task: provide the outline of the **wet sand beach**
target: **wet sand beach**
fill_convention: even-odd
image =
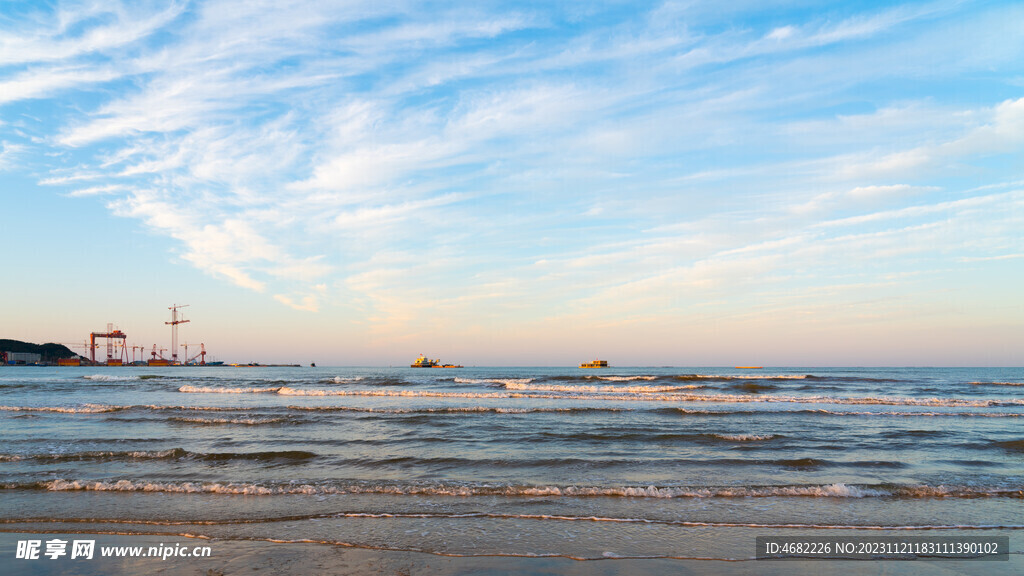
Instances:
[[[567,558],[532,558],[499,556],[465,557],[443,556],[421,552],[372,550],[320,544],[170,538],[151,535],[113,535],[0,533],[0,564],[13,570],[7,573],[30,576],[136,574],[227,576],[247,575],[260,576],[322,575],[353,576],[372,574],[404,576],[423,575],[454,576],[478,575],[491,576],[642,576],[716,574],[727,576],[798,576],[828,573],[843,573],[873,576],[973,575],[981,573],[1008,576],[1024,572],[1024,556],[1014,554],[1008,562],[994,561],[917,560],[913,561],[794,560],[774,561],[749,559],[740,561],[657,559],[605,559],[581,561]],[[65,560],[9,561],[17,541],[29,538],[95,539],[98,546],[125,547],[156,547],[177,544],[188,547],[211,546],[211,558],[194,559],[188,558],[104,558]]]

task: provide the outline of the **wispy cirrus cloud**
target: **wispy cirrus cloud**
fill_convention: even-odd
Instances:
[[[1020,236],[1013,231],[1020,198],[1006,189],[987,194],[978,185],[1019,180],[1013,165],[1024,143],[1022,102],[1003,79],[1023,73],[1020,42],[987,43],[992,27],[1020,12],[1014,5],[966,6],[950,2],[812,10],[796,7],[776,14],[752,5],[719,6],[700,2],[634,6],[494,5],[453,8],[410,4],[212,1],[176,4],[65,4],[11,16],[0,43],[0,113],[39,114],[41,141],[6,137],[0,159],[59,151],[36,181],[76,197],[92,197],[173,243],[177,258],[232,285],[261,293],[294,310],[324,313],[340,302],[356,302],[357,322],[383,338],[429,331],[418,318],[443,308],[446,330],[494,324],[545,326],[540,317],[585,320],[588,310],[600,308],[609,322],[647,322],[659,314],[678,319],[724,299],[753,310],[787,290],[854,296],[834,286],[871,286],[897,294],[916,280],[891,277],[899,267],[935,275],[950,262],[1000,263]],[[959,91],[968,75],[981,83],[967,98]],[[982,46],[994,59],[965,54],[969,46]],[[930,64],[948,56],[948,69]]]
[[[36,10],[29,9],[28,14],[8,23],[4,28],[6,33],[0,36],[0,66],[48,62],[69,61],[88,55],[105,54],[132,44],[167,26],[182,15],[185,9],[185,3],[121,2],[82,2],[63,4],[54,14],[42,7]]]

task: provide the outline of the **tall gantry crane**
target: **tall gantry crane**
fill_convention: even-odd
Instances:
[[[178,357],[177,353],[178,345],[178,325],[189,321],[179,317],[179,309],[190,305],[172,305],[174,306],[167,308],[172,311],[171,321],[164,324],[172,326],[171,361],[174,365],[178,363]]]
[[[95,365],[96,363],[96,338],[106,338],[107,357],[106,361],[107,365],[122,365],[126,359],[126,352],[125,348],[126,334],[118,329],[114,329],[112,323],[108,323],[107,332],[92,332],[90,335],[89,349],[90,353],[90,362]],[[120,340],[121,358],[117,359],[114,358],[115,340]]]

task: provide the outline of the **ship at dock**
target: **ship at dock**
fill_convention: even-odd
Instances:
[[[595,359],[595,360],[587,362],[581,363],[579,367],[582,368],[607,368],[609,363],[605,360],[599,360]]]
[[[421,354],[410,366],[413,368],[461,368],[464,366],[452,364],[442,364],[439,359],[430,359]]]

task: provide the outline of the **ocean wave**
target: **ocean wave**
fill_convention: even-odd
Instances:
[[[0,411],[31,412],[75,413],[81,413],[85,414],[115,412],[131,408],[127,406],[120,406],[93,404],[83,404],[85,405],[62,407],[64,406],[46,407],[3,406],[0,406]]]
[[[133,405],[122,407],[125,409],[136,409],[158,411],[199,411],[222,412],[241,412],[261,410],[271,410],[279,408],[277,407],[255,407],[251,406],[243,407],[215,406],[196,406],[174,405]]]
[[[729,388],[751,393],[758,393],[766,391],[778,389],[778,386],[771,384],[766,384],[754,382],[744,382],[731,385]]]
[[[699,381],[720,382],[754,380],[793,380],[814,379],[814,376],[807,374],[753,374],[747,375],[725,374],[692,374],[660,375],[600,375],[596,374],[576,375],[557,375],[544,378],[549,381],[581,382],[598,380],[617,381],[643,380],[648,381],[658,380],[677,381]]]
[[[704,388],[704,385],[689,385],[677,386],[673,385],[657,386],[610,386],[541,384],[524,383],[513,381],[509,381],[504,384],[504,388],[508,390],[517,390],[549,392],[590,393],[607,393],[640,394],[670,392],[680,390],[688,390]]]
[[[992,443],[993,446],[1015,452],[1024,452],[1024,439],[1017,439],[1019,440],[1000,441]]]
[[[569,399],[711,403],[778,403],[801,404],[921,406],[928,407],[973,407],[1024,406],[1024,399],[997,399],[882,397],[847,397],[764,395],[704,394],[682,392],[664,394],[673,390],[687,389],[691,387],[671,387],[667,390],[657,386],[605,387],[520,384],[512,383],[504,385],[509,392],[447,392],[420,390],[367,390],[302,389],[285,386],[265,388],[239,388],[183,386],[177,390],[186,393],[210,393],[233,394],[272,393],[290,396],[360,396],[383,397],[462,398],[508,398]],[[561,392],[566,394],[543,394],[517,393],[517,391],[530,392]],[[616,393],[608,394],[612,389]]]
[[[511,379],[477,379],[456,377],[452,380],[456,383],[473,384],[495,384],[507,386],[510,385],[523,385],[528,384],[534,380],[533,378]]]
[[[139,376],[130,375],[126,376],[122,375],[115,376],[103,374],[97,374],[93,375],[85,375],[81,377],[88,380],[108,382],[117,381],[131,381],[140,380]]]
[[[206,393],[229,394],[271,393],[277,393],[282,387],[269,387],[265,388],[245,387],[213,387],[205,386],[183,385],[177,391],[187,393]]]
[[[790,375],[782,374],[766,375],[762,374],[750,375],[729,375],[707,374],[685,374],[683,375],[677,375],[671,378],[684,381],[695,380],[730,381],[761,380],[796,380],[813,379],[818,377],[809,374],[799,375]]]
[[[970,383],[973,385],[978,385],[1001,386],[1006,386],[1013,387],[1024,386],[1024,382],[986,382],[976,381]]]
[[[604,412],[622,412],[628,410],[623,408],[594,408],[584,407],[562,408],[524,408],[490,407],[477,406],[473,407],[460,407],[412,408],[408,409],[341,406],[301,406],[289,405],[288,410],[295,410],[321,412],[350,412],[384,414],[429,414],[488,413],[511,414],[550,413],[581,413]]]
[[[273,424],[278,424],[290,421],[286,418],[281,417],[275,418],[209,418],[187,417],[173,417],[168,419],[169,421],[187,424],[192,424],[204,426],[225,425],[242,425],[251,426]]]
[[[754,442],[770,440],[781,437],[780,435],[772,434],[759,435],[755,434],[721,434],[717,433],[711,435],[714,437],[733,442]]]
[[[772,410],[709,410],[678,407],[653,409],[653,413],[667,414],[713,416],[784,414],[800,414],[830,416],[890,417],[957,417],[968,418],[972,417],[995,418],[1016,418],[1024,416],[1024,413],[1008,412],[937,412],[899,411],[852,411],[821,409]]]
[[[236,518],[220,520],[164,520],[98,517],[86,518],[42,518],[36,517],[0,519],[0,524],[33,523],[113,524],[155,526],[202,526],[260,524],[345,518],[360,519],[428,519],[451,520],[475,519],[526,520],[595,523],[647,524],[695,527],[851,530],[895,531],[968,530],[1015,530],[1024,529],[1024,525],[1016,524],[923,524],[915,525],[795,523],[779,523],[712,521],[674,520],[659,518],[601,516],[593,515],[579,516],[564,514],[544,514],[484,512],[397,512],[336,512],[279,516]]]
[[[351,377],[344,377],[336,376],[331,379],[320,380],[323,382],[328,383],[332,382],[336,384],[342,384],[362,381],[365,378],[361,376]]]
[[[190,453],[180,448],[155,451],[92,451],[69,453],[58,453],[23,455],[0,455],[0,461],[26,461],[49,462],[98,461],[160,460],[181,458],[185,457]]]
[[[776,395],[754,396],[743,396],[724,394],[682,394],[669,397],[658,397],[660,399],[695,402],[736,403],[789,403],[812,404],[916,406],[939,407],[965,407],[1024,406],[1024,399],[987,399],[983,400],[962,398],[948,398],[876,397],[841,397],[819,396],[784,396]]]
[[[627,486],[612,487],[560,486],[538,486],[355,484],[351,485],[325,484],[273,484],[198,482],[163,482],[125,479],[101,481],[56,479],[47,481],[5,485],[4,489],[40,489],[52,491],[94,491],[192,493],[253,495],[277,495],[380,494],[399,495],[543,497],[680,498],[837,498],[842,499],[887,498],[910,499],[981,498],[1024,498],[1024,487],[1002,488],[998,487],[938,486],[853,485],[847,484],[713,487]]]
[[[311,452],[295,450],[283,451],[241,452],[243,453],[221,452],[207,453],[193,452],[180,448],[161,450],[119,451],[93,451],[23,455],[0,455],[0,461],[30,461],[50,463],[84,461],[104,462],[150,460],[181,460],[219,462],[234,460],[273,461],[304,461],[316,458],[317,454]]]

